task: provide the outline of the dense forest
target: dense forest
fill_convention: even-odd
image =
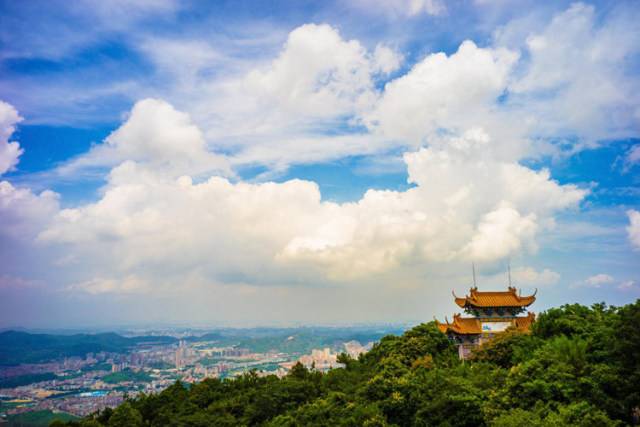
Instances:
[[[253,371],[235,379],[209,379],[189,387],[178,382],[158,395],[143,395],[130,399],[114,410],[108,409],[78,422],[53,422],[54,426],[226,426],[247,425],[292,426],[610,426],[637,424],[640,410],[640,300],[623,307],[567,305],[541,313],[529,334],[508,331],[477,351],[472,359],[463,363],[458,359],[456,349],[433,323],[421,324],[399,336],[386,336],[368,353],[355,360],[342,354],[340,358],[345,367],[324,374],[296,365],[285,378],[260,377]]]

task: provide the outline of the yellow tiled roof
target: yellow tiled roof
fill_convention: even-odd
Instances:
[[[468,317],[462,317],[459,313],[453,316],[453,322],[449,323],[450,322],[443,323],[437,322],[437,326],[441,332],[446,333],[450,331],[456,334],[465,335],[473,335],[482,333],[482,327],[481,322],[478,318]],[[535,320],[535,313],[528,313],[527,317],[516,317],[512,319],[497,318],[489,320],[500,321],[506,321],[513,320],[515,327],[522,331],[528,331],[531,325]]]
[[[470,289],[470,295],[468,295],[463,298],[455,297],[455,301],[457,305],[463,308],[468,306],[473,307],[525,307],[531,305],[535,300],[535,294],[528,296],[519,296],[515,287],[509,287],[507,291],[478,291],[476,287]]]

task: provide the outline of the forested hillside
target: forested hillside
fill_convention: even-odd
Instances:
[[[398,336],[386,336],[367,354],[356,360],[341,356],[347,367],[322,374],[297,365],[283,380],[272,376],[260,378],[253,372],[233,380],[209,379],[190,387],[177,383],[158,395],[148,395],[129,400],[114,410],[107,410],[81,421],[55,425],[82,426],[223,426],[250,425],[287,426],[535,426],[615,426],[636,423],[640,410],[640,300],[623,307],[567,305],[541,313],[530,334],[507,332],[477,352],[473,360],[463,363],[458,360],[456,349],[433,323],[422,324]]]

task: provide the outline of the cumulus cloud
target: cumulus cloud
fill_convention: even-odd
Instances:
[[[22,240],[31,240],[46,223],[59,209],[59,195],[51,191],[46,191],[36,194],[29,189],[16,187],[6,180],[1,180],[0,185],[0,234],[7,242],[13,239]],[[22,119],[14,107],[7,103],[0,101],[0,175],[12,169],[18,162],[23,151],[17,142],[10,142],[11,137],[15,130],[17,125]]]
[[[640,212],[636,210],[628,210],[627,215],[629,219],[629,224],[626,228],[628,238],[630,242],[635,249],[640,249]]]
[[[388,46],[379,43],[373,50],[368,50],[357,40],[345,39],[336,28],[326,24],[306,24],[292,30],[275,58],[233,66],[234,72],[206,82],[201,80],[181,103],[188,106],[196,122],[203,128],[206,138],[230,154],[232,162],[237,165],[260,164],[282,169],[290,164],[316,162],[356,154],[364,154],[386,150],[389,146],[353,128],[360,112],[371,108],[377,97],[376,83],[400,67],[402,56]],[[344,129],[336,134],[336,128]]]
[[[473,128],[481,128],[493,138],[493,143],[484,147],[500,158],[514,160],[558,153],[570,147],[572,152],[596,144],[599,139],[637,136],[640,101],[637,96],[640,80],[633,76],[633,60],[640,52],[640,33],[634,30],[638,12],[615,7],[602,22],[598,22],[594,7],[576,3],[565,11],[557,14],[547,23],[537,22],[523,33],[521,21],[513,21],[496,34],[493,45],[481,48],[471,41],[464,41],[454,54],[431,53],[416,64],[406,74],[387,83],[374,106],[361,114],[363,122],[373,132],[408,145],[437,144],[442,134],[458,136]],[[511,25],[521,33],[528,34],[527,38],[513,42]]]
[[[530,214],[524,217],[508,203],[502,201],[497,208],[483,216],[471,241],[466,247],[470,258],[481,260],[495,260],[506,256],[521,249],[523,243],[532,242],[537,229],[536,214]]]
[[[47,267],[42,253],[34,244],[37,235],[48,226],[49,222],[59,211],[59,194],[47,190],[37,193],[28,188],[15,186],[7,180],[0,180],[0,291],[4,294],[15,293],[44,288],[44,281],[37,279],[37,274]],[[8,142],[15,129],[15,125],[21,118],[13,107],[0,101],[0,175],[16,165],[22,152],[17,142]],[[2,312],[7,307],[0,307]],[[5,294],[0,300],[6,299]]]
[[[371,130],[393,139],[400,139],[417,145],[424,144],[427,138],[434,136],[444,128],[452,132],[463,132],[469,128],[481,126],[487,127],[493,119],[489,117],[491,107],[506,87],[509,74],[518,57],[518,53],[504,49],[492,49],[480,48],[470,41],[465,41],[454,54],[448,56],[442,52],[429,55],[417,64],[406,74],[386,84],[383,94],[373,110],[364,115],[364,121]]]
[[[429,53],[401,76],[388,75],[400,67],[403,56],[383,43],[369,50],[360,41],[346,38],[335,28],[326,24],[306,24],[291,30],[278,53],[271,60],[262,52],[253,62],[228,52],[221,53],[199,39],[175,41],[145,39],[141,49],[162,69],[175,76],[171,97],[188,110],[209,141],[229,155],[234,166],[263,165],[278,172],[293,164],[325,161],[352,155],[374,155],[397,149],[414,150],[424,145],[435,146],[454,137],[462,138],[471,129],[482,129],[492,140],[483,148],[502,160],[512,161],[571,152],[596,144],[598,140],[638,134],[638,80],[633,72],[633,60],[639,52],[638,31],[634,31],[637,11],[616,7],[598,21],[593,7],[576,3],[547,22],[514,20],[496,34],[491,44],[482,47],[467,39],[450,56],[442,52]],[[404,2],[383,2],[390,10],[444,12],[441,2],[408,1]]]
[[[267,117],[260,117],[261,124],[256,123],[256,130],[282,125],[288,114],[293,120],[326,119],[352,113],[372,102],[374,96],[372,76],[377,71],[391,71],[400,64],[394,53],[386,48],[380,47],[377,54],[372,55],[356,40],[344,40],[336,29],[328,25],[305,24],[295,29],[290,33],[280,54],[266,67],[252,70],[241,80],[231,84],[234,95],[246,97],[247,105],[235,106],[254,109],[263,114],[272,113]]]
[[[603,44],[591,47],[595,62],[584,65],[596,76],[610,82],[615,72],[597,56],[617,38],[609,24],[595,25],[590,7],[578,5],[559,15],[544,29],[532,31],[525,48],[493,46],[482,47],[465,40],[453,54],[429,53],[405,74],[388,82],[381,90],[377,84],[400,67],[402,56],[382,43],[370,52],[358,40],[347,40],[330,25],[307,24],[292,30],[276,58],[230,78],[206,83],[198,72],[186,73],[179,67],[171,72],[190,77],[180,84],[202,89],[187,113],[158,98],[138,101],[122,126],[89,152],[60,167],[59,172],[69,174],[92,168],[111,169],[99,201],[60,210],[55,193],[36,194],[5,184],[6,201],[23,190],[22,199],[54,219],[40,222],[39,241],[64,247],[78,265],[92,258],[95,271],[69,288],[99,294],[146,290],[159,276],[179,278],[187,272],[218,282],[284,283],[323,278],[340,282],[396,271],[401,267],[419,263],[493,261],[517,252],[535,253],[539,232],[553,227],[556,213],[578,206],[588,192],[573,185],[559,185],[546,169],[536,171],[521,164],[521,160],[535,154],[531,141],[547,113],[538,97],[549,90],[551,103],[565,112],[557,102],[566,95],[583,106],[579,85],[569,78],[581,70],[557,68],[552,62],[576,40]],[[355,154],[374,154],[400,146],[410,151],[403,156],[412,188],[404,191],[368,190],[361,199],[348,203],[324,202],[316,183],[297,180],[278,183],[233,182],[225,178],[233,175],[232,165],[265,164],[272,168]],[[194,43],[169,45],[170,52],[187,52],[196,71],[217,60],[217,52]],[[558,281],[553,271],[522,270],[522,281],[545,283]],[[605,92],[603,103],[588,108],[631,110],[629,105],[612,92]],[[603,136],[587,127],[591,113],[566,121],[583,135]],[[325,134],[327,129],[363,124],[365,128],[336,135]],[[413,2],[413,14],[435,9],[436,2]],[[619,47],[610,58],[619,64],[632,45]],[[161,56],[154,59],[171,71],[171,62]],[[158,46],[147,40],[147,52],[157,52]],[[569,30],[561,37],[555,34],[565,25]],[[523,101],[531,99],[536,108],[528,109]],[[558,37],[564,41],[557,46],[548,42]],[[629,126],[621,121],[612,133]],[[581,52],[574,60],[588,61]]]
[[[193,124],[188,114],[178,111],[165,101],[156,99],[144,99],[135,104],[126,122],[106,138],[103,144],[96,145],[87,153],[71,161],[59,168],[61,174],[71,174],[87,168],[103,168],[117,165],[126,160],[132,160],[172,175],[187,173],[196,175],[207,173],[232,174],[227,159],[210,151],[199,128]]]
[[[22,120],[18,113],[13,106],[0,100],[0,175],[1,175],[14,168],[18,161],[19,157],[23,152],[18,143],[16,142],[10,142],[9,139],[15,130],[15,125]]]
[[[167,73],[177,77],[175,91],[181,111],[162,99],[144,99],[136,103],[123,124],[102,143],[57,169],[67,175],[95,168],[108,175],[97,201],[60,208],[58,195],[48,191],[38,194],[3,181],[0,185],[0,233],[13,239],[33,240],[56,253],[56,275],[70,293],[142,295],[194,286],[215,288],[220,301],[233,294],[240,299],[252,293],[265,297],[274,289],[321,288],[320,284],[376,284],[381,295],[393,295],[393,287],[415,272],[413,284],[446,263],[452,268],[472,261],[493,262],[513,254],[537,252],[541,233],[554,227],[557,213],[577,207],[589,192],[577,186],[557,183],[547,169],[533,170],[524,160],[551,152],[536,141],[569,135],[588,140],[627,134],[637,129],[637,79],[629,73],[628,58],[636,54],[638,43],[621,41],[631,19],[615,13],[600,23],[589,6],[576,4],[549,22],[525,32],[528,39],[507,45],[497,37],[487,46],[465,40],[454,53],[430,52],[399,77],[403,56],[385,44],[365,46],[328,25],[307,24],[291,30],[280,50],[265,60],[266,53],[232,64],[238,68],[212,71],[222,54],[199,40],[168,41],[145,38],[140,50]],[[352,202],[336,203],[324,200],[316,183],[296,179],[280,183],[238,181],[233,168],[249,165],[267,166],[267,173],[298,163],[313,163],[351,155],[405,152],[402,165],[408,170],[409,190],[370,190]],[[529,286],[549,286],[559,282],[558,272],[524,267],[513,271],[514,283]],[[444,3],[432,1],[383,2],[403,16],[445,13]],[[13,150],[5,169],[15,166],[20,148],[8,140],[19,116],[6,107],[4,146]],[[640,248],[638,211],[629,211],[629,240]],[[600,274],[584,280],[581,286],[602,286],[616,283],[611,276]],[[326,287],[350,293],[356,286]],[[429,294],[439,292],[436,286],[424,286]],[[635,286],[623,281],[621,290]]]
[[[152,162],[125,161],[110,172],[103,196],[98,202],[60,211],[39,239],[44,242],[63,245],[78,259],[100,259],[105,263],[97,267],[101,282],[89,280],[73,289],[119,290],[117,283],[134,274],[152,283],[157,275],[178,277],[196,271],[214,281],[244,281],[248,283],[279,283],[291,281],[325,279],[341,281],[392,271],[408,263],[499,259],[511,253],[536,250],[535,237],[539,230],[552,227],[554,212],[577,206],[587,192],[572,185],[560,185],[551,179],[547,170],[537,172],[515,163],[496,160],[490,156],[475,155],[469,147],[489,143],[488,136],[479,129],[439,148],[425,148],[405,155],[409,178],[414,187],[404,191],[369,190],[359,201],[341,204],[323,201],[318,186],[313,182],[294,180],[281,183],[234,183],[216,175],[197,184],[188,176],[177,177],[165,173]],[[119,135],[130,126],[130,120],[111,135]]]
[[[37,234],[58,211],[59,207],[59,195],[51,191],[44,191],[39,194],[33,192],[27,188],[17,188],[7,181],[0,181],[0,234],[6,238],[8,237],[25,240],[33,239]]]

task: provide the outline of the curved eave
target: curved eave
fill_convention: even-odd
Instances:
[[[467,304],[467,299],[465,298],[460,298],[456,297],[455,300],[455,302],[459,307],[464,308]]]
[[[438,328],[442,333],[446,333],[448,331],[449,327],[449,325],[447,324],[441,323],[437,321],[436,320],[436,324]]]
[[[462,308],[479,308],[502,307],[527,307],[534,303],[537,298],[534,296],[529,296],[525,297],[517,297],[517,301],[498,301],[500,300],[485,303],[478,301],[478,297],[474,300],[470,298],[462,299],[464,298],[457,298],[455,301],[456,304]]]

